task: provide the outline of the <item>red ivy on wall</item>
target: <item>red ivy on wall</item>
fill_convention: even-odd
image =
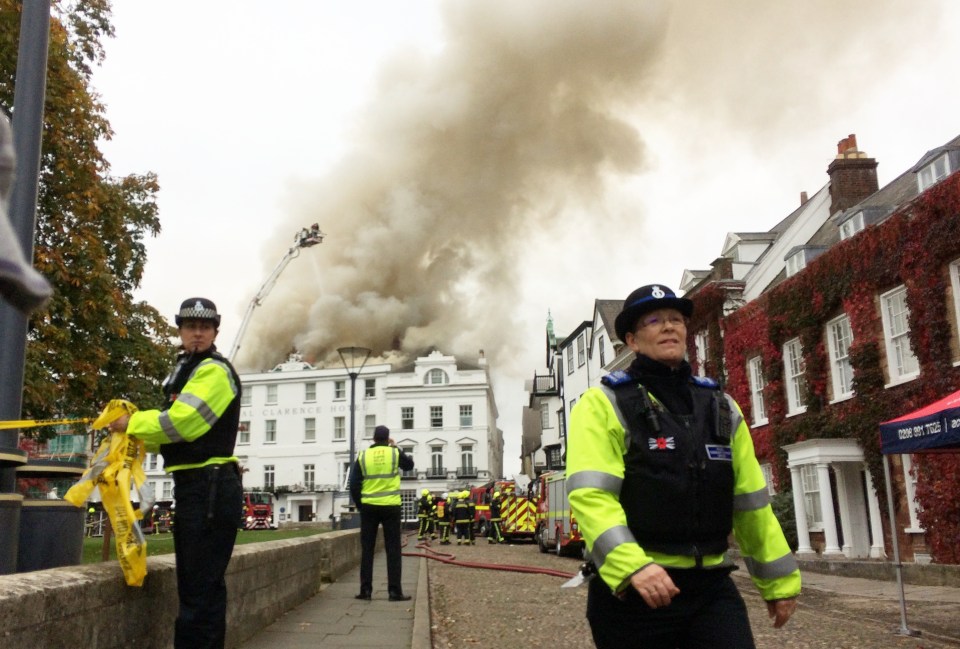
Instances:
[[[786,480],[784,445],[812,438],[854,438],[859,441],[874,477],[882,476],[878,424],[935,400],[960,387],[960,369],[953,365],[949,314],[954,305],[948,300],[949,264],[960,256],[960,174],[955,173],[894,213],[889,219],[833,246],[802,271],[724,319],[721,299],[707,287],[693,296],[699,318],[710,318],[721,323],[727,389],[742,406],[748,421],[753,421],[747,362],[760,355],[766,384],[764,395],[768,424],[753,431],[758,455],[774,464],[778,483]],[[960,454],[914,455],[917,472],[917,499],[921,505],[920,522],[927,531],[927,543],[936,562],[960,564]],[[882,361],[885,355],[878,294],[905,284],[909,309],[910,343],[922,370],[918,379],[886,389]],[[844,313],[849,317],[854,339],[848,352],[854,371],[854,399],[829,404],[830,367],[825,338],[825,323]],[[806,413],[787,418],[782,355],[782,344],[798,336],[804,349],[806,387]],[[874,480],[878,491],[883,489],[882,480]]]

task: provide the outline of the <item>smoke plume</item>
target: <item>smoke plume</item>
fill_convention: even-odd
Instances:
[[[431,347],[473,358],[481,348],[498,364],[535,341],[514,339],[520,303],[533,297],[521,293],[520,273],[528,256],[543,259],[543,284],[553,284],[571,250],[551,249],[553,234],[574,229],[588,237],[604,232],[603,246],[611,250],[634,245],[617,234],[623,218],[640,219],[639,210],[609,209],[604,200],[610,182],[643,173],[655,160],[644,144],[645,120],[684,118],[702,129],[696,137],[716,128],[760,142],[786,124],[840,109],[865,83],[862,72],[894,37],[911,38],[934,18],[922,3],[818,0],[784,3],[766,0],[651,2],[631,0],[453,0],[442,5],[446,41],[437,53],[400,52],[386,64],[367,110],[356,116],[349,154],[301,198],[305,208],[279,225],[266,262],[271,267],[295,230],[314,221],[328,234],[325,242],[292,264],[252,323],[237,363],[245,368],[266,369],[295,348],[317,363],[332,359],[340,345],[366,345],[384,358],[399,359]],[[798,116],[797,97],[814,96]]]

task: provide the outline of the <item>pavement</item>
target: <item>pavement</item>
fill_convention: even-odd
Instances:
[[[239,649],[294,649],[320,646],[331,649],[363,647],[376,647],[382,649],[431,649],[429,596],[426,559],[415,556],[403,556],[402,587],[412,599],[406,602],[390,602],[387,596],[385,553],[381,550],[374,558],[374,598],[370,601],[354,599],[359,590],[359,565],[335,583],[326,585],[319,593],[291,611],[241,645]],[[897,582],[848,577],[803,571],[803,589],[897,602],[901,594]],[[903,584],[906,600],[960,606],[960,588]]]
[[[402,587],[405,594],[413,596],[410,601],[393,602],[388,600],[386,573],[386,554],[381,550],[374,557],[374,590],[371,601],[354,599],[360,590],[359,565],[332,584],[325,585],[319,593],[284,615],[271,625],[240,645],[240,649],[291,649],[323,647],[329,649],[372,647],[383,649],[430,649],[431,645],[426,559],[413,556],[402,556]]]

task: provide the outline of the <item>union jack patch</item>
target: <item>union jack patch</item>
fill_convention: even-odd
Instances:
[[[672,450],[676,448],[675,438],[671,436],[672,437],[667,437],[649,438],[648,441],[650,450]]]

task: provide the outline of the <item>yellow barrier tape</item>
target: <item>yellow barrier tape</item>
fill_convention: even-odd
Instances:
[[[63,497],[77,507],[82,507],[94,488],[99,488],[104,507],[107,513],[116,536],[116,550],[126,582],[130,586],[142,586],[146,573],[146,540],[137,522],[143,518],[143,504],[148,510],[153,503],[145,503],[141,495],[141,509],[134,511],[130,498],[131,489],[134,484],[139,491],[145,481],[143,466],[145,451],[144,442],[121,432],[113,432],[102,442],[89,467],[74,486]],[[93,424],[93,429],[101,429],[126,414],[137,412],[137,407],[128,401],[111,400]]]
[[[81,418],[77,419],[43,420],[10,420],[0,421],[0,430],[41,427],[48,426],[62,425],[78,423],[88,423],[95,420],[91,418]]]

